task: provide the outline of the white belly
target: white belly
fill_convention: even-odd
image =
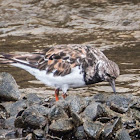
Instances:
[[[63,76],[53,76],[53,73],[46,74],[46,71],[44,70],[41,71],[35,68],[32,68],[28,66],[21,64],[17,63],[13,63],[15,64],[11,64],[17,67],[19,67],[26,70],[27,71],[31,74],[33,75],[39,80],[43,83],[47,85],[55,88],[59,88],[63,90],[63,92],[66,92],[68,88],[76,87],[80,87],[85,85],[84,78],[83,79],[83,74],[81,72],[81,68],[80,70],[78,66],[72,69],[71,73],[67,75]]]

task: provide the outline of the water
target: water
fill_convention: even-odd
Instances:
[[[140,33],[139,29],[140,25],[140,10],[138,1],[132,2],[121,1],[118,3],[109,3],[105,1],[105,3],[77,3],[64,3],[63,5],[56,1],[56,5],[52,2],[52,7],[48,9],[48,2],[45,6],[43,2],[33,3],[23,2],[21,6],[16,3],[12,7],[2,3],[0,4],[4,6],[0,8],[0,10],[2,17],[0,18],[1,22],[0,27],[0,52],[11,53],[31,52],[46,48],[50,45],[61,44],[93,44],[98,47],[104,52],[107,57],[116,62],[120,66],[121,74],[116,81],[116,88],[118,93],[123,94],[132,93],[132,94],[140,96],[140,37]],[[0,72],[7,72],[12,74],[16,80],[22,93],[25,94],[37,91],[39,96],[45,96],[52,95],[53,89],[50,88],[39,82],[31,75],[27,72],[21,69],[6,65],[0,65]],[[84,96],[89,96],[95,93],[104,93],[111,94],[112,90],[108,83],[103,82],[103,83],[96,84],[91,86],[78,89],[71,89],[68,94],[81,94]]]

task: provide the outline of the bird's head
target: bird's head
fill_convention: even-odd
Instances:
[[[115,93],[116,93],[115,84],[115,79],[119,76],[120,72],[118,65],[114,62],[110,60],[106,61],[102,61],[99,65],[98,69],[99,71],[99,75],[103,81],[108,81],[110,84],[114,92]]]

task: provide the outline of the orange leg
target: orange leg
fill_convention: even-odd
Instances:
[[[57,102],[59,99],[58,94],[59,96],[59,89],[55,89],[55,98]]]
[[[67,97],[67,94],[63,93],[62,95],[64,99]]]

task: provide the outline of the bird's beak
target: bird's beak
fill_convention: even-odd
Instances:
[[[114,93],[116,94],[115,81],[114,79],[110,80],[109,82],[112,88]]]

